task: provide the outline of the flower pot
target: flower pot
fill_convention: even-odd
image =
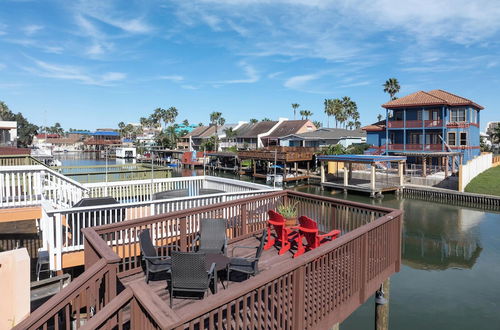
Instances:
[[[285,221],[285,226],[287,227],[296,226],[297,224],[297,217],[293,217],[295,218],[286,218]]]

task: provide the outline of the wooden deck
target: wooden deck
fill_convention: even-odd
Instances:
[[[264,273],[273,267],[278,268],[290,261],[293,257],[294,249],[282,255],[278,255],[278,251],[275,247],[268,250],[264,250],[259,263],[259,269],[260,273]],[[255,257],[255,250],[247,249],[237,249],[233,256],[233,248],[236,246],[253,246],[257,247],[260,241],[255,237],[251,237],[230,245],[228,245],[228,257]],[[151,278],[147,286],[156,294],[169,306],[169,294],[167,289],[166,278],[157,275],[157,279]],[[218,273],[218,283],[217,290],[219,294],[226,290],[230,290],[233,284],[246,280],[251,282],[252,276],[248,279],[235,273],[231,275],[232,280],[227,287],[225,270]],[[200,301],[195,299],[188,299],[174,298],[173,305],[174,310],[186,307]],[[121,281],[125,286],[137,281],[145,281],[145,274],[142,272],[122,278]],[[213,295],[209,290],[208,296]],[[225,290],[222,284],[224,280]]]

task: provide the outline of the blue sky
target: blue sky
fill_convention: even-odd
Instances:
[[[211,111],[221,111],[227,122],[257,118],[292,117],[291,102],[315,113],[312,119],[326,122],[323,110],[323,99],[349,96],[358,103],[362,124],[373,122],[388,97],[381,86],[387,78],[396,77],[402,86],[400,96],[419,90],[443,89],[471,99],[485,107],[481,119],[482,129],[487,121],[500,120],[500,0],[414,0],[400,1],[378,0],[355,1],[297,0],[115,1],[19,1],[0,0],[0,98],[15,112],[20,111],[37,124],[60,122],[64,128],[84,128],[115,127],[119,121],[136,122],[157,107],[178,107],[180,120],[187,118],[192,122],[207,122]]]

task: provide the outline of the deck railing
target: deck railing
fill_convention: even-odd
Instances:
[[[49,201],[56,207],[66,207],[71,206],[85,196],[87,189],[77,182],[42,165],[31,165],[27,166],[4,166],[0,167],[0,207],[14,207],[23,206],[40,205],[42,201]]]
[[[289,191],[281,191],[239,200],[164,214],[98,227],[84,228],[86,271],[19,325],[15,329],[31,329],[48,327],[59,318],[53,315],[72,315],[77,325],[87,322],[81,329],[110,328],[127,326],[149,329],[207,329],[220,328],[233,329],[246,328],[314,329],[323,328],[342,321],[368,298],[379,287],[380,283],[393,273],[399,271],[401,259],[401,233],[402,211]],[[342,229],[343,235],[339,238],[277,267],[266,270],[247,281],[231,284],[230,288],[185,307],[172,310],[152,291],[143,282],[129,285],[118,294],[113,285],[99,280],[102,276],[98,269],[109,267],[109,274],[116,272],[118,278],[141,270],[137,234],[146,227],[151,230],[154,245],[177,243],[183,251],[191,248],[194,234],[198,229],[200,219],[207,217],[216,217],[228,219],[228,236],[233,241],[243,239],[265,228],[268,210],[285,201],[298,202],[299,213],[314,216],[321,226]],[[89,304],[85,305],[87,313],[70,313],[76,307],[75,296],[84,291]],[[95,283],[105,283],[105,287],[100,286]]]
[[[186,189],[190,192],[190,195],[197,196],[200,188],[214,189],[229,193],[230,192],[239,192],[270,189],[269,186],[219,177],[207,176],[194,176],[190,177],[182,177],[176,178],[156,179],[152,182],[151,180],[137,180],[122,182],[110,182],[106,184],[102,183],[84,184],[85,187],[89,189],[89,197],[99,197],[110,196],[116,199],[121,203],[152,201],[152,195],[158,192],[173,190]]]
[[[36,159],[29,155],[4,155],[0,156],[0,166],[16,166],[35,165],[41,165],[45,166],[44,164]]]
[[[268,189],[217,194],[140,202],[124,204],[115,204],[93,207],[81,207],[62,210],[54,210],[44,212],[40,225],[44,234],[44,242],[51,256],[50,260],[50,269],[59,270],[63,269],[62,257],[64,253],[84,250],[84,238],[81,230],[85,228],[120,223],[135,219],[161,214],[221,203],[230,202],[239,199],[266,194],[277,190]]]

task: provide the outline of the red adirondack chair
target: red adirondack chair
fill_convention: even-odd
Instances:
[[[285,220],[282,215],[270,209],[268,212],[269,217],[267,231],[267,242],[264,248],[266,250],[270,249],[278,240],[281,244],[281,247],[279,251],[280,255],[290,250],[291,246],[291,240],[298,239],[298,233],[293,231],[291,228],[286,228],[285,224]],[[271,233],[273,228],[276,233],[276,237],[275,239]]]
[[[326,242],[337,238],[341,234],[340,230],[333,230],[325,234],[320,235],[316,221],[313,220],[306,216],[300,216],[299,219],[299,224],[298,228],[300,237],[297,240],[298,246],[297,251],[294,255],[294,257],[300,256],[302,254],[306,251],[311,250],[318,247],[322,244]],[[303,238],[305,238],[307,242],[307,246],[303,246]]]

